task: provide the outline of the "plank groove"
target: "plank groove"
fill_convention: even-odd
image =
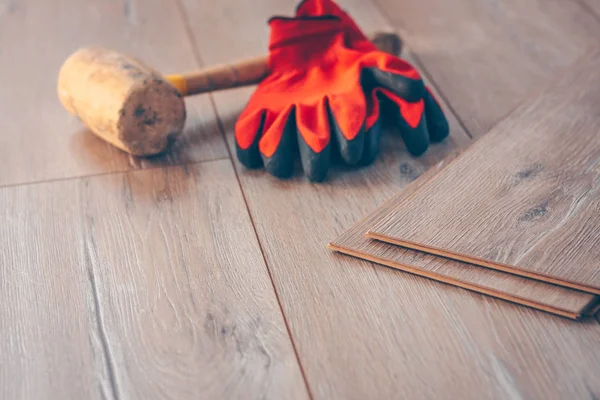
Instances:
[[[594,51],[553,84],[504,120],[453,163],[405,201],[395,207],[368,231],[369,237],[411,248],[448,256],[458,260],[476,263],[485,267],[496,268],[574,288],[600,294],[600,228],[600,115],[594,106],[598,101],[600,51]]]
[[[184,136],[169,153],[148,159],[132,157],[99,139],[85,128],[82,123],[63,109],[58,99],[56,88],[58,70],[65,59],[80,46],[103,45],[135,56],[164,73],[180,72],[197,68],[190,45],[177,10],[171,3],[160,0],[84,0],[61,0],[51,1],[29,0],[0,1],[0,75],[12,81],[3,83],[0,95],[0,158],[3,164],[0,173],[0,185],[12,185],[112,172],[222,158],[228,156],[207,95],[186,99],[188,115]]]
[[[274,180],[262,170],[247,171],[236,161],[239,178],[269,267],[271,271],[312,394],[315,399],[359,399],[414,398],[504,399],[509,398],[584,398],[599,394],[600,324],[588,321],[579,323],[444,285],[425,279],[334,254],[325,247],[329,241],[450,153],[464,149],[469,140],[451,114],[451,137],[448,142],[434,147],[421,159],[408,156],[396,131],[390,129],[384,134],[381,157],[370,167],[358,171],[335,167],[327,184],[310,184],[301,175],[285,181]],[[292,14],[295,3],[267,0],[241,4],[234,0],[209,3],[183,0],[194,36],[204,62],[212,64],[266,52],[267,29],[266,20],[275,13]],[[254,88],[244,88],[212,94],[232,150],[234,122]],[[388,28],[383,18],[368,1],[341,1],[366,31]],[[232,38],[226,49],[216,45],[210,36]],[[210,22],[214,17],[220,18],[220,24]]]
[[[514,0],[492,1],[470,0],[424,0],[416,2],[411,0],[373,0],[401,35],[450,101],[451,105],[472,136],[477,138],[487,133],[498,121],[521,103],[527,94],[543,85],[557,73],[569,67],[590,48],[599,43],[600,27],[597,19],[576,1],[548,0]]]
[[[0,226],[0,244],[3,248],[1,276],[0,333],[4,339],[0,345],[0,390],[2,398],[204,398],[308,398],[306,387],[229,159],[181,167],[171,167],[1,189],[0,202],[7,223]]]

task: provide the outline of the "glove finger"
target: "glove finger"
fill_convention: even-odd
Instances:
[[[378,156],[380,148],[380,141],[382,130],[382,120],[380,108],[380,102],[376,91],[371,91],[367,104],[367,114],[365,120],[365,126],[363,150],[361,159],[359,165],[363,166],[370,165]]]
[[[293,107],[291,106],[278,114],[272,113],[267,113],[264,124],[264,133],[259,142],[259,146],[260,154],[266,170],[272,175],[279,178],[287,178],[292,175],[294,167],[294,155],[297,150],[295,134],[295,129]]]
[[[377,157],[379,153],[380,147],[380,141],[382,130],[382,125],[381,120],[382,119],[378,118],[370,129],[366,130],[364,136],[364,144],[363,153],[358,165],[365,166],[369,165],[374,162]]]
[[[428,149],[430,142],[427,121],[424,115],[424,100],[422,99],[415,102],[409,102],[386,89],[378,88],[376,90],[381,92],[391,103],[392,114],[390,117],[398,128],[408,151],[411,155],[416,156],[422,155]]]
[[[252,169],[262,167],[263,163],[259,150],[258,144],[264,129],[266,110],[263,109],[252,112],[242,113],[236,122],[235,129],[235,141],[237,157],[244,166]]]
[[[446,138],[449,134],[449,124],[438,101],[427,87],[424,96],[425,112],[429,136],[432,142],[440,142]]]
[[[329,95],[329,117],[332,135],[335,139],[336,147],[343,161],[351,165],[358,163],[363,155],[366,112],[367,105],[361,89],[359,86],[357,91],[340,95]]]
[[[427,131],[430,142],[438,142],[444,140],[449,134],[449,124],[438,101],[431,92],[425,85],[418,71],[409,63],[402,59],[378,52],[372,52],[366,60],[367,64],[376,65],[367,69],[370,74],[369,78],[371,83],[375,87],[382,87],[387,89],[400,98],[409,103],[416,103],[423,98]]]
[[[296,116],[297,141],[303,169],[305,174],[311,182],[320,182],[326,179],[330,162],[330,153],[331,145],[330,141],[331,133],[331,126],[329,120],[329,114],[325,98],[323,98],[312,104],[300,104],[297,109]]]
[[[409,102],[416,102],[423,98],[425,90],[425,86],[419,74],[407,63],[400,59],[391,58],[388,54],[384,57],[369,60],[365,57],[366,63],[381,63],[376,67],[368,67],[362,72],[366,87],[381,87],[386,89]],[[394,61],[391,66],[384,63],[388,58]],[[398,69],[384,69],[384,68],[396,67]]]

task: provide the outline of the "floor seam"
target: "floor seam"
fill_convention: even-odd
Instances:
[[[306,373],[300,359],[298,350],[285,312],[279,291],[277,289],[271,269],[267,260],[265,251],[261,242],[252,213],[250,209],[246,194],[243,188],[237,167],[227,140],[224,126],[219,115],[217,106],[212,93],[208,93],[208,97],[210,101],[217,123],[220,132],[227,151],[229,155],[229,158],[247,214],[251,224],[255,239],[260,251],[262,259],[271,283],[275,298],[277,302],[296,360],[298,367],[306,388],[309,399],[315,399],[308,381]],[[190,26],[190,22],[187,17],[185,11],[185,7],[180,0],[175,0],[181,17],[183,21],[184,27],[192,48],[193,55],[200,67],[204,65],[198,46]]]
[[[450,112],[456,119],[461,128],[464,132],[470,139],[474,139],[474,137],[469,130],[463,121],[453,107],[441,88],[436,84],[432,76],[427,70],[420,58],[415,52],[409,50],[411,55],[413,56],[417,65],[420,70],[419,73],[427,78],[428,81],[430,81],[432,87],[437,91],[438,95],[444,102],[446,106]]]
[[[65,177],[42,180],[36,180],[25,182],[15,183],[0,185],[0,190],[11,188],[33,186],[41,184],[60,182],[75,180],[84,180],[90,178],[94,178],[111,175],[121,175],[138,172],[146,171],[159,170],[165,168],[173,168],[197,165],[206,163],[219,162],[229,159],[230,155],[210,159],[186,162],[184,163],[160,165],[142,168],[138,168],[126,170],[112,171]]]
[[[592,14],[593,18],[600,22],[600,16],[593,7],[591,7],[588,3],[583,0],[576,0],[577,3],[586,11],[591,14]]]
[[[437,83],[433,76],[427,69],[416,52],[412,51],[410,44],[407,43],[405,38],[401,37],[403,48],[407,48],[412,57],[415,59],[415,63],[420,71],[417,71],[429,81],[431,86],[437,91],[438,95],[444,102],[448,109],[456,119],[462,129],[469,138],[473,139],[474,137],[453,107],[451,103]],[[394,23],[387,15],[379,4],[377,0],[370,0],[370,2],[381,16],[393,30],[396,34],[400,35]]]
[[[292,331],[282,303],[280,294],[275,283],[273,274],[267,260],[266,254],[257,231],[256,225],[249,206],[247,198],[240,180],[238,170],[232,158],[231,163],[245,207],[253,229],[255,238],[271,283],[276,300],[281,313],[282,319],[286,329],[293,350],[297,361],[300,372],[306,387],[309,399],[314,399],[310,385],[309,385],[307,376],[300,358],[298,349],[296,343],[293,338]]]

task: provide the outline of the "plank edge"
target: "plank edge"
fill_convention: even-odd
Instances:
[[[597,295],[600,295],[600,288],[582,285],[576,282],[560,280],[546,275],[529,272],[517,267],[504,264],[491,262],[486,260],[470,256],[465,254],[452,252],[441,249],[404,240],[399,240],[370,230],[366,232],[365,236],[369,238],[398,246],[407,248],[454,260],[463,262],[522,276],[532,279],[541,281]]]
[[[493,290],[469,283],[456,279],[445,279],[440,275],[434,274],[408,265],[385,260],[366,254],[362,254],[342,246],[334,244],[327,245],[331,250],[353,257],[390,267],[394,269],[422,277],[453,286],[507,301],[511,303],[532,308],[571,319],[575,320],[579,320],[585,315],[584,311],[590,307],[590,303],[578,313],[574,313],[557,308],[546,306],[542,304],[508,295],[500,291]]]

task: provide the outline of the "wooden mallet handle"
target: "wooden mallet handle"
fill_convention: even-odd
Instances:
[[[268,72],[268,56],[263,56],[244,60],[235,64],[225,65],[220,65],[198,71],[182,74],[168,75],[164,77],[172,84],[185,96],[211,92],[219,90],[248,86],[260,83],[266,76]],[[379,32],[369,37],[379,50],[391,54],[395,56],[399,55],[402,49],[402,43],[399,37],[395,33]]]

